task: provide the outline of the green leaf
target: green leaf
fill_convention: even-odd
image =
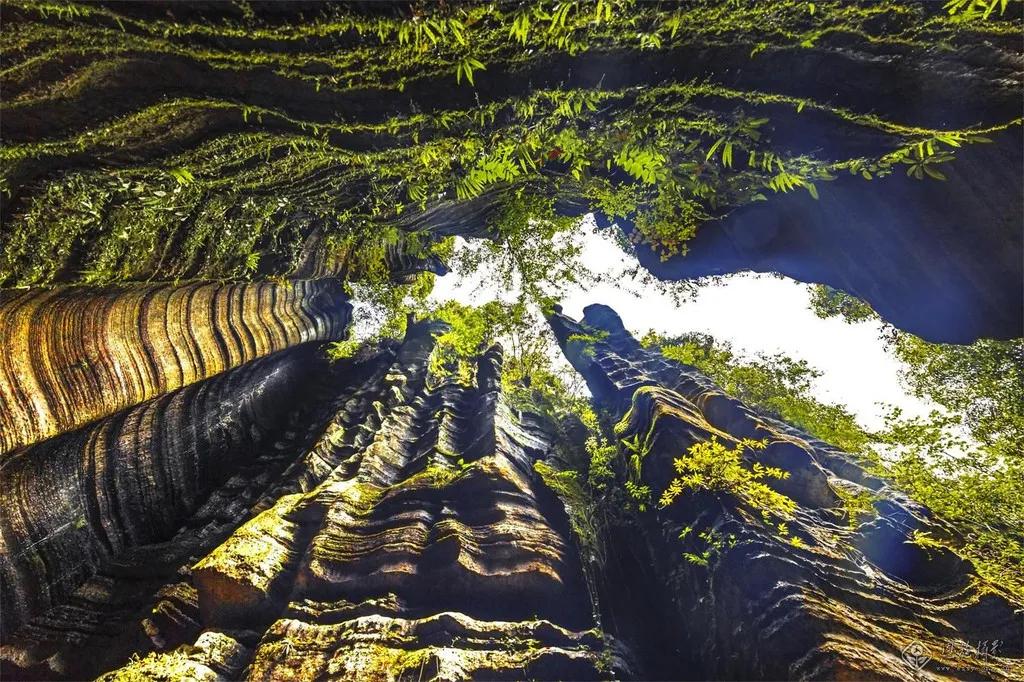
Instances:
[[[462,76],[465,75],[466,79],[470,85],[475,85],[473,75],[475,70],[486,70],[485,65],[477,59],[472,57],[465,57],[456,65],[456,72],[457,82],[461,84]]]
[[[180,185],[187,185],[193,183],[195,179],[191,172],[187,169],[183,167],[176,167],[178,168],[173,168],[168,171]]]
[[[725,142],[725,138],[720,138],[713,144],[706,154],[705,161],[709,161],[715,153],[718,148]]]

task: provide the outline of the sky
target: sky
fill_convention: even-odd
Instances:
[[[583,234],[583,261],[595,271],[607,274],[606,281],[587,288],[575,286],[562,292],[563,312],[578,319],[586,305],[603,302],[617,311],[630,331],[639,337],[651,328],[668,336],[690,331],[703,331],[731,344],[740,355],[784,353],[823,372],[812,388],[817,398],[845,405],[864,427],[871,429],[882,427],[883,402],[903,407],[905,416],[926,415],[934,406],[907,393],[898,377],[901,364],[884,346],[877,321],[849,324],[838,318],[820,319],[809,308],[810,286],[781,276],[750,273],[735,274],[701,287],[696,296],[677,305],[670,296],[629,278],[637,263],[610,240],[588,228]],[[452,298],[466,304],[479,304],[495,298],[514,299],[519,292],[503,292],[482,283],[480,277],[459,278],[449,276],[437,278],[431,299],[438,302]]]

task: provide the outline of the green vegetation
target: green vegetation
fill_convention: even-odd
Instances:
[[[852,490],[840,485],[833,485],[832,489],[842,502],[848,526],[851,530],[856,529],[859,523],[874,517],[876,513],[874,506],[875,497],[868,489],[860,489]]]
[[[687,452],[673,461],[676,475],[662,493],[658,503],[659,508],[668,507],[686,492],[701,491],[725,496],[744,513],[759,520],[780,536],[800,547],[801,541],[795,537],[790,537],[786,521],[792,518],[797,503],[763,483],[765,479],[785,480],[790,474],[776,467],[767,467],[758,462],[748,465],[743,462],[743,453],[747,450],[765,449],[767,442],[745,439],[728,448],[713,435],[710,440],[696,442],[688,448]],[[698,552],[684,552],[683,557],[691,563],[704,566],[727,545],[732,546],[736,540],[733,535],[725,536],[712,528],[698,532],[697,537],[702,543]],[[695,529],[689,525],[679,534],[679,539],[685,542]]]
[[[799,427],[814,436],[849,452],[865,453],[870,437],[857,423],[852,414],[841,405],[822,403],[811,394],[812,383],[821,374],[802,360],[797,361],[783,354],[745,358],[738,358],[729,345],[703,333],[692,333],[672,338],[664,338],[650,331],[642,340],[643,345],[661,350],[665,357],[696,367],[722,387],[725,392],[778,418]]]
[[[959,131],[922,128],[784,94],[733,89],[705,82],[669,82],[609,87],[512,87],[505,98],[455,96],[447,109],[406,90],[475,89],[484,80],[530,70],[547,73],[551,62],[585,53],[659,55],[701,41],[708,45],[755,44],[751,62],[766,50],[810,49],[835,38],[924,50],[950,51],[963,41],[1013,34],[1015,27],[979,0],[949,3],[953,16],[898,1],[866,5],[832,2],[741,3],[709,0],[680,7],[627,0],[425,5],[388,16],[372,16],[332,6],[295,24],[264,20],[251,10],[216,20],[142,19],[111,7],[15,0],[5,8],[16,29],[3,32],[8,116],[72,104],[76,113],[52,129],[6,139],[0,154],[0,186],[11,202],[0,260],[0,282],[12,286],[201,278],[240,279],[259,271],[268,275],[307,276],[312,235],[323,272],[349,273],[343,256],[394,245],[398,233],[430,233],[447,219],[460,220],[459,203],[475,202],[477,216],[492,212],[512,218],[488,222],[506,257],[527,269],[574,223],[563,214],[595,209],[630,226],[628,240],[649,245],[666,258],[681,252],[702,223],[779,192],[804,191],[816,198],[820,184],[843,172],[874,179],[905,167],[912,176],[937,180],[956,149],[1021,121]],[[863,157],[811,155],[772,143],[774,122],[779,116],[822,116],[879,139],[879,153]],[[111,110],[92,106],[96,93],[119,87],[137,58],[202,65],[179,96],[153,102],[145,90]],[[272,101],[242,101],[230,82],[240,78],[279,95]],[[348,119],[330,112],[346,111],[354,97],[365,103],[366,113]],[[84,66],[46,70],[72,53]]]
[[[953,524],[963,542],[929,539],[930,543],[942,542],[974,562],[982,576],[1024,598],[1024,473],[1024,340],[1002,341],[982,339],[965,346],[930,343],[882,323],[881,333],[895,356],[905,363],[903,378],[913,393],[942,407],[927,418],[905,419],[898,408],[891,410],[884,430],[872,437],[884,450],[886,456],[878,460],[877,468],[916,499]],[[841,292],[819,286],[812,299],[813,309],[822,317],[838,315],[851,323],[870,320],[881,323],[867,304]]]
[[[178,680],[200,680],[214,673],[206,666],[193,659],[184,651],[185,647],[165,652],[152,652],[141,658],[137,653],[132,655],[124,666],[100,677],[106,682],[144,682],[148,681],[171,682]]]
[[[353,357],[362,345],[360,342],[352,340],[345,340],[334,342],[327,344],[326,355],[331,361],[335,361]]]
[[[998,6],[1000,14],[1004,14],[1010,0],[948,0],[944,6],[950,15],[954,15],[959,13],[969,18],[975,19],[980,16],[983,19],[988,19]]]
[[[604,560],[604,550],[602,542],[602,529],[599,516],[595,514],[595,501],[576,470],[560,470],[541,460],[534,462],[534,468],[545,485],[556,494],[566,507],[572,529],[582,549],[587,555],[587,559],[593,558],[601,564]]]
[[[580,260],[581,215],[593,210],[622,226],[621,247],[649,246],[664,259],[683,254],[702,225],[744,206],[795,191],[811,202],[841,173],[871,181],[897,173],[926,182],[942,182],[959,149],[1022,123],[1020,118],[959,129],[929,128],[779,92],[729,88],[710,80],[617,79],[614,85],[571,77],[579,54],[618,60],[640,74],[670,52],[703,49],[746,66],[792,51],[876,46],[940,55],[990,40],[1019,36],[1019,25],[1005,18],[1008,0],[948,0],[941,12],[917,2],[744,2],[709,0],[678,4],[616,0],[422,4],[379,16],[332,5],[298,22],[264,20],[250,7],[222,20],[141,19],[114,6],[9,0],[2,34],[5,138],[0,150],[0,190],[5,194],[0,286],[97,285],[124,281],[336,276],[344,280],[373,339],[401,337],[410,313],[446,321],[429,365],[434,376],[472,382],[476,354],[498,340],[505,346],[502,387],[514,407],[547,415],[564,430],[581,423],[588,433],[583,446],[559,455],[571,470],[538,467],[540,477],[573,507],[573,524],[582,539],[624,508],[646,510],[653,496],[639,476],[650,444],[639,436],[619,440],[591,409],[574,375],[552,358],[553,338],[542,318],[565,284],[601,281]],[[945,408],[927,420],[906,420],[895,410],[884,432],[868,434],[844,408],[812,397],[815,369],[783,355],[740,358],[728,346],[704,335],[643,339],[669,358],[697,367],[734,396],[845,450],[871,458],[876,448],[888,449],[875,465],[918,499],[949,519],[965,538],[954,549],[976,560],[986,577],[1024,594],[1024,345],[983,340],[969,347],[937,346],[888,329],[912,390]],[[740,465],[743,443],[730,450],[714,439],[681,455],[662,507],[690,489],[729,494],[748,507],[784,519],[787,503],[762,482],[782,472]],[[402,266],[435,258],[448,261],[458,277],[482,273],[498,288],[522,294],[517,302],[427,304],[435,276]],[[787,131],[808,118],[859,144],[812,151]],[[869,307],[838,292],[818,289],[815,310],[856,320],[874,319]],[[173,97],[133,80],[146,64],[172,64]],[[851,525],[871,507],[862,494],[843,497]],[[327,355],[338,361],[357,353],[358,341],[331,343]],[[439,465],[428,474],[438,481],[464,469]],[[709,551],[730,539],[703,532]],[[600,337],[579,335],[586,354]],[[455,232],[474,241],[456,252]]]
[[[968,346],[932,344],[883,324],[880,333],[898,359],[905,363],[903,378],[912,392],[941,406],[927,418],[906,419],[898,408],[890,408],[884,428],[876,433],[863,429],[843,406],[820,402],[809,391],[818,372],[806,364],[783,355],[738,358],[729,346],[699,332],[667,340],[652,332],[643,338],[644,345],[659,348],[666,357],[697,367],[730,394],[833,445],[862,456],[873,472],[890,480],[951,524],[957,536],[948,538],[919,538],[926,546],[942,545],[973,561],[981,575],[992,587],[1024,595],[1024,478],[1024,341],[980,340]],[[850,322],[880,321],[867,304],[841,292],[818,286],[812,291],[811,308],[822,317],[838,315]],[[874,512],[869,492],[838,490],[850,526]]]
[[[460,457],[453,462],[446,455],[442,460],[431,462],[421,471],[405,479],[394,488],[407,489],[423,485],[430,487],[439,488],[447,486],[467,472],[474,465],[470,462],[466,462]]]
[[[762,483],[764,479],[786,479],[789,473],[775,467],[768,467],[756,462],[749,468],[742,463],[743,452],[748,449],[764,449],[767,444],[763,441],[744,440],[731,449],[722,444],[715,435],[710,440],[693,443],[684,455],[674,460],[674,467],[677,475],[662,493],[658,505],[663,508],[668,506],[683,493],[689,490],[703,490],[716,493],[721,492],[732,496],[749,509],[757,512],[767,521],[773,516],[782,519],[790,519],[796,503]]]
[[[430,362],[431,372],[438,376],[456,376],[461,383],[470,384],[474,378],[476,357],[494,343],[502,343],[504,354],[502,381],[504,389],[516,404],[529,404],[532,399],[528,395],[534,381],[538,382],[537,388],[543,387],[545,372],[555,376],[550,354],[553,342],[550,332],[525,301],[510,303],[495,300],[474,307],[451,301],[424,307],[420,314],[446,322],[448,330],[438,336]]]

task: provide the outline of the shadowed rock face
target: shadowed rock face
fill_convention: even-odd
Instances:
[[[944,526],[921,508],[864,471],[855,458],[754,411],[726,395],[697,370],[643,349],[609,307],[590,305],[579,323],[557,313],[550,322],[571,363],[584,375],[596,399],[620,421],[618,437],[650,439],[650,449],[642,461],[642,479],[657,499],[674,476],[673,461],[694,444],[715,438],[730,447],[741,439],[767,440],[767,448],[746,450],[747,466],[755,462],[787,471],[789,477],[770,484],[797,504],[785,538],[726,493],[690,492],[669,506],[640,514],[639,533],[617,533],[609,538],[611,554],[639,556],[635,563],[647,567],[646,586],[637,590],[655,610],[672,650],[660,652],[652,677],[767,679],[902,679],[916,673],[901,653],[916,642],[931,660],[917,675],[925,679],[966,678],[1018,679],[1024,672],[1020,605],[978,589],[970,565],[951,554],[907,543],[915,530],[946,536]],[[843,495],[870,493],[874,510],[853,519],[844,507]],[[1000,641],[999,657],[965,653],[958,642]],[[706,567],[684,560],[683,552],[698,553],[711,548]],[[569,336],[597,332],[608,336],[588,345]],[[620,634],[632,646],[628,632],[643,632],[643,624],[627,623]],[[709,531],[718,539],[712,548],[698,536]]]
[[[673,460],[699,441],[766,440],[766,449],[748,451],[748,460],[789,472],[772,485],[796,504],[785,536],[727,494],[691,491],[669,507],[641,512],[630,525],[607,528],[604,563],[585,566],[563,504],[534,471],[537,460],[557,464],[556,447],[572,446],[545,420],[511,411],[501,393],[499,348],[480,355],[471,385],[427,376],[436,324],[412,323],[403,343],[389,342],[331,366],[310,342],[285,349],[9,454],[0,468],[0,570],[4,615],[0,662],[5,678],[179,677],[267,679],[511,679],[902,678],[915,673],[903,650],[918,645],[929,659],[920,678],[1012,679],[1023,674],[1018,605],[978,588],[971,566],[946,551],[926,550],[907,542],[915,530],[946,536],[944,524],[869,474],[852,457],[730,399],[697,371],[639,347],[610,308],[592,305],[580,324],[556,313],[551,323],[570,361],[585,376],[599,406],[621,420],[617,437],[650,439],[639,480],[658,495],[673,477]],[[873,508],[852,518],[844,499],[870,494]],[[965,652],[963,642],[1000,642],[997,656]],[[703,566],[683,559],[708,549],[700,535],[716,538]],[[589,347],[569,336],[606,333]]]
[[[200,508],[189,507],[176,534],[141,538],[113,561],[102,562],[96,575],[60,604],[5,639],[2,662],[16,675],[87,677],[124,665],[117,674],[214,675],[252,679],[391,679],[402,674],[447,679],[593,679],[626,666],[597,628],[565,509],[534,472],[533,462],[550,454],[553,435],[533,419],[521,423],[505,404],[500,392],[500,349],[481,355],[475,385],[428,384],[426,366],[435,326],[413,324],[404,343],[357,362],[340,362],[327,370],[308,356],[298,361],[308,377],[289,376],[287,384],[303,386],[302,396],[277,398],[292,411],[282,419],[289,427],[248,447],[250,458],[226,483],[209,476],[214,491]],[[286,351],[226,375],[271,364]],[[94,659],[75,658],[73,650],[97,651]],[[130,653],[162,652],[127,663]],[[73,638],[60,630],[77,619]],[[206,382],[178,393],[202,390]]]
[[[27,617],[60,603],[104,562],[117,557],[128,549],[170,539],[188,516],[255,451],[281,433],[289,411],[317,367],[311,360],[316,349],[308,346],[289,350],[141,405],[87,427],[11,453],[0,470],[0,533],[4,550],[0,556],[0,575],[3,579],[3,631],[6,636]]]
[[[1006,169],[1024,169],[1024,140],[1019,126],[996,137],[993,143],[965,148],[947,170],[947,182],[920,182],[901,173],[867,183],[858,177],[844,177],[821,186],[818,202],[796,193],[741,209],[723,221],[705,225],[690,244],[689,254],[663,261],[646,249],[637,249],[638,260],[657,277],[673,280],[740,271],[777,272],[801,281],[826,283],[867,301],[887,322],[932,342],[969,343],[980,337],[1019,338],[1024,332],[1024,185],[1006,179]]]

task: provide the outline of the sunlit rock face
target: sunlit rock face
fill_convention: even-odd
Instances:
[[[0,365],[0,421],[4,451],[0,453],[0,556],[4,638],[28,619],[64,602],[98,570],[138,548],[169,540],[215,488],[232,478],[256,452],[281,437],[317,370],[318,349],[312,341],[340,338],[349,321],[351,308],[337,282],[299,282],[295,283],[152,285],[11,292],[0,295],[0,325],[9,343]]]
[[[436,326],[414,323],[405,341],[329,366],[315,357],[296,358],[304,374],[289,376],[290,394],[276,396],[282,415],[257,419],[259,430],[269,422],[284,423],[274,434],[244,444],[245,453],[231,478],[207,476],[212,491],[201,506],[186,505],[172,533],[140,538],[112,560],[98,561],[94,576],[4,640],[2,665],[14,675],[79,678],[99,675],[186,676],[261,679],[393,679],[401,676],[446,679],[594,679],[627,671],[616,646],[599,631],[564,507],[539,479],[532,463],[552,454],[553,431],[534,418],[516,416],[505,404],[500,388],[501,350],[494,348],[481,356],[473,385],[428,380],[426,366]],[[219,455],[196,451],[196,465],[230,467],[229,446]],[[296,353],[286,351],[225,375],[265,366]],[[123,458],[108,464],[127,478],[137,474]],[[104,492],[80,495],[102,509]],[[207,381],[178,393],[203,390]]]
[[[10,450],[66,431],[301,342],[340,339],[350,316],[340,284],[331,280],[216,284],[212,283],[136,285],[0,291],[0,336],[6,345],[0,359],[0,462]]]
[[[864,471],[855,458],[753,410],[725,394],[697,370],[642,348],[610,307],[588,306],[580,323],[556,313],[551,323],[570,361],[584,375],[597,401],[619,419],[618,436],[650,438],[650,450],[642,460],[642,483],[651,487],[655,504],[639,516],[637,533],[615,532],[610,537],[608,573],[613,585],[606,608],[619,609],[617,636],[633,647],[654,678],[819,679],[872,679],[1021,678],[1024,649],[1017,604],[978,590],[969,564],[941,550],[927,550],[907,542],[916,530],[942,537],[947,531],[930,514]],[[664,509],[656,501],[674,475],[673,461],[694,444],[713,438],[730,446],[741,439],[766,440],[765,450],[746,450],[747,467],[756,463],[789,471],[789,477],[769,484],[797,503],[784,535],[725,493],[689,492]],[[870,492],[874,509],[851,518],[842,497]],[[1000,641],[999,656],[983,656],[957,643]],[[904,651],[916,644],[929,660],[921,671]],[[710,549],[705,565],[684,559],[683,553],[699,554]],[[714,547],[698,536],[712,532]]]

